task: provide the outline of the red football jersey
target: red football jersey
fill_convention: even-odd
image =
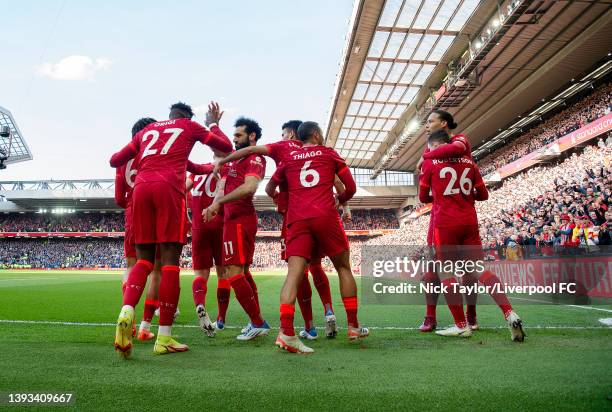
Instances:
[[[335,199],[333,191],[335,176],[348,166],[335,150],[324,146],[317,145],[315,146],[307,146],[291,151],[289,157],[277,170],[273,178],[281,184],[285,180],[289,191],[289,201],[286,221],[290,224],[296,221],[325,216],[337,217],[338,213],[335,203]]]
[[[193,182],[193,186],[191,190],[190,202],[190,206],[192,218],[192,225],[193,229],[210,228],[219,227],[223,223],[222,207],[220,213],[213,218],[210,222],[203,222],[202,211],[207,208],[213,203],[218,182],[212,173],[200,175],[190,174],[189,179]]]
[[[269,155],[275,162],[277,167],[278,167],[289,158],[289,154],[293,151],[302,147],[302,142],[298,140],[286,140],[265,145],[269,150]],[[278,213],[284,214],[287,212],[288,204],[288,188],[284,180],[278,187],[279,193],[276,199],[277,209]]]
[[[435,227],[441,227],[471,225],[478,225],[476,211],[474,206],[475,200],[474,189],[485,185],[482,177],[471,156],[466,155],[460,158],[442,159],[428,159],[423,162],[422,171],[420,177],[420,199],[424,200],[421,194],[430,190],[433,198],[432,211],[432,216]]]
[[[233,162],[224,170],[222,169],[221,176],[225,179],[224,194],[228,194],[243,184],[247,176],[255,176],[262,180],[265,176],[266,162],[265,158],[257,154],[253,154]],[[232,219],[243,216],[247,216],[256,214],[253,202],[253,196],[248,196],[239,200],[224,204],[224,216],[226,221]]]
[[[151,124],[134,136],[131,143],[111,158],[111,166],[123,162],[135,156],[140,159],[139,169],[136,179],[136,185],[145,182],[167,182],[176,190],[181,193],[185,193],[186,166],[189,155],[196,141],[213,146],[220,151],[231,152],[231,143],[216,125],[213,125],[211,131],[195,122],[189,119],[182,118],[159,122]]]

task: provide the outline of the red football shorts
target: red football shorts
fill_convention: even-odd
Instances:
[[[209,269],[214,265],[222,265],[223,225],[219,225],[216,227],[204,227],[196,229],[192,229],[192,246],[193,268],[194,270]]]
[[[327,256],[333,257],[349,249],[349,244],[339,216],[329,217],[326,216],[293,222],[288,227],[286,247],[287,253],[287,258],[294,256],[300,256],[309,260]]]
[[[135,242],[134,235],[132,217],[132,207],[130,202],[126,208],[124,214],[125,223],[124,224],[124,254],[126,258],[136,258]]]
[[[476,260],[481,260],[484,256],[478,225],[460,225],[462,226],[434,227],[433,234],[433,242],[436,249],[436,256],[439,259],[452,260],[465,260],[469,259]]]
[[[248,216],[243,216],[229,220],[225,220],[223,226],[222,265],[249,265],[253,262],[253,258],[255,247],[255,238],[257,231],[257,215],[250,215]]]
[[[187,226],[186,221],[186,203],[185,196],[174,189],[167,182],[148,182],[137,184],[133,193],[133,229],[136,244],[161,243],[186,243]]]

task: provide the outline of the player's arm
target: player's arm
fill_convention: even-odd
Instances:
[[[124,165],[131,159],[135,157],[139,150],[137,137],[139,137],[142,133],[138,133],[132,141],[131,141],[118,152],[112,155],[110,162],[110,167],[116,168]]]
[[[356,191],[356,183],[349,169],[346,165],[337,172],[337,176],[341,182],[344,186],[344,191],[338,195],[338,200],[340,204],[345,204],[355,195]]]
[[[219,160],[214,167],[213,172],[214,176],[218,176],[220,169],[226,164],[243,158],[253,154],[263,155],[267,156],[270,154],[270,150],[267,145],[258,145],[254,146],[249,146],[238,150]]]
[[[224,195],[218,199],[215,199],[215,202],[221,205],[235,201],[254,195],[261,180],[261,178],[257,176],[251,175],[247,175],[245,178],[245,182],[234,190],[226,195]]]
[[[125,185],[124,168],[120,167],[116,169],[115,180],[115,201],[118,206],[125,209],[127,205],[126,196],[125,198],[126,189]]]
[[[429,151],[424,152],[422,156],[424,160],[431,159],[441,159],[448,158],[459,157],[465,154],[467,147],[461,140],[457,140],[453,142],[441,145],[434,149]]]
[[[431,174],[429,166],[431,162],[424,162],[423,167],[421,173],[419,177],[419,186],[418,195],[420,203],[429,203],[433,202],[433,198],[430,193],[431,187]]]
[[[484,201],[488,200],[489,194],[483,179],[479,170],[476,166],[473,172],[475,172],[474,185],[474,199],[477,201]]]
[[[201,164],[197,164],[190,161],[188,161],[187,164],[187,171],[195,175],[203,175],[211,173],[213,171],[214,165],[211,163]]]
[[[192,175],[190,175],[186,177],[186,181],[185,185],[186,189],[187,192],[191,190],[193,187],[193,183],[194,183]]]
[[[232,152],[232,144],[230,140],[221,130],[218,126],[218,124],[224,112],[220,110],[218,103],[211,102],[208,107],[208,111],[206,115],[206,124],[210,130],[209,130],[195,122],[191,121],[193,136],[199,141],[217,151],[221,155],[222,155]]]
[[[281,183],[284,179],[284,169],[281,165],[275,172],[269,181],[265,188],[265,191],[268,196],[273,199],[276,204],[276,197],[278,196],[278,192],[276,190]]]
[[[343,203],[345,204],[341,204],[342,210],[342,219],[345,221],[349,221],[352,219],[352,215],[348,203]],[[344,192],[345,190],[345,186],[337,175],[334,178],[334,187],[336,191],[336,193],[340,194]]]

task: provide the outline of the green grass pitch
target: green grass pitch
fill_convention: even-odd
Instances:
[[[359,317],[363,325],[371,327],[371,336],[361,344],[347,341],[344,329],[334,341],[321,337],[311,345],[316,351],[310,357],[280,352],[274,346],[275,330],[278,325],[278,296],[283,277],[271,272],[255,273],[264,315],[274,329],[270,335],[250,342],[237,342],[235,336],[248,320],[232,295],[227,323],[233,327],[210,339],[197,328],[191,293],[192,275],[182,275],[181,313],[173,333],[192,349],[186,353],[155,357],[152,343],[136,342],[131,360],[120,359],[113,350],[114,323],[120,308],[120,274],[97,272],[0,271],[0,330],[4,347],[0,359],[0,395],[12,392],[70,392],[76,395],[75,408],[82,410],[291,410],[569,410],[612,410],[612,330],[600,324],[599,318],[612,317],[610,312],[565,306],[529,305],[515,301],[515,308],[525,321],[527,340],[522,344],[511,342],[497,306],[479,306],[479,323],[485,328],[467,340],[444,338],[410,329],[419,326],[424,311],[422,306],[391,306],[367,305],[360,307]],[[337,277],[330,277],[340,327],[345,325],[345,314],[338,295]],[[210,279],[206,308],[216,316],[216,276]],[[322,327],[323,310],[315,290],[313,298],[315,322]],[[450,324],[451,319],[446,306],[439,306],[439,323]],[[138,322],[142,313],[142,303],[137,309]],[[296,326],[300,325],[300,313],[296,311]],[[74,322],[80,325],[67,325],[60,322]]]

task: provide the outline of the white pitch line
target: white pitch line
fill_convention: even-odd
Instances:
[[[557,306],[562,306],[590,310],[594,310],[612,313],[612,310],[608,309],[592,307],[593,306],[583,305],[582,305],[561,304]],[[558,305],[551,302],[542,300],[527,298],[514,297],[510,297],[508,298],[512,299],[535,302],[540,303],[545,303],[553,305]]]
[[[56,321],[30,320],[16,320],[0,319],[0,324],[23,324],[44,325],[67,326],[103,327],[110,327],[117,325],[114,323],[102,323],[78,322]],[[566,325],[557,326],[535,325],[533,326],[527,326],[527,329],[533,329],[586,330],[609,329],[609,327],[601,326],[576,326]],[[420,328],[414,327],[380,326],[367,327],[372,330],[404,330],[408,331],[417,330]],[[196,325],[187,325],[177,324],[173,327],[182,328],[200,328]],[[481,327],[481,329],[488,329],[492,330],[501,329],[506,329],[508,326],[495,326],[491,327]],[[241,329],[243,326],[224,326],[229,329]],[[338,329],[345,330],[346,328],[341,327]],[[324,329],[322,326],[316,329]]]

